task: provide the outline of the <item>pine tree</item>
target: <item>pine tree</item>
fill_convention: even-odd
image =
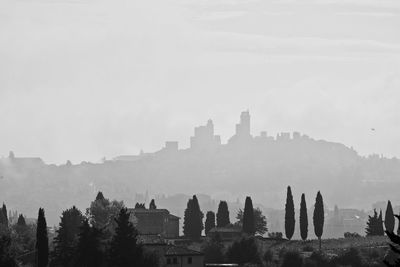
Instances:
[[[295,225],[295,213],[293,197],[292,193],[291,188],[289,185],[287,188],[287,195],[285,209],[285,232],[287,239],[291,239],[294,233]]]
[[[192,219],[193,229],[192,238],[195,240],[199,240],[201,236],[202,230],[204,229],[203,220],[204,215],[203,214],[200,209],[200,207],[196,195],[194,195],[192,199],[193,199],[192,208],[193,208],[192,213]]]
[[[105,200],[103,193],[100,191],[99,191],[95,199],[95,201],[101,200],[99,201],[104,200]]]
[[[208,211],[206,215],[205,228],[205,235],[207,236],[209,231],[214,228],[215,228],[215,213],[211,211]]]
[[[307,209],[306,205],[305,194],[303,193],[301,197],[300,212],[300,219],[299,217],[300,225],[300,233],[302,240],[306,240],[308,235],[308,220]]]
[[[220,201],[217,213],[216,219],[217,223],[217,227],[224,227],[230,224],[229,212],[227,202],[225,201]]]
[[[374,210],[374,216],[367,216],[369,217],[367,223],[366,232],[366,236],[374,236],[378,235],[378,229],[377,231],[378,225],[378,215],[375,209]]]
[[[89,225],[88,221],[86,218],[81,225],[80,230],[76,253],[77,254],[74,266],[79,267],[95,267],[103,265],[103,254],[100,248],[101,244],[101,230]]]
[[[73,266],[73,257],[75,253],[75,248],[78,241],[78,235],[83,222],[84,218],[80,210],[79,211],[75,206],[62,212],[61,221],[57,230],[57,235],[54,239],[54,250],[52,254],[51,266],[61,266],[65,267],[69,266]]]
[[[3,223],[8,229],[8,223],[9,225],[7,210],[6,206],[3,202],[2,211],[4,218],[4,223]]]
[[[138,232],[129,219],[130,215],[126,208],[122,208],[116,220],[117,225],[116,232],[111,241],[109,251],[109,265],[114,267],[143,266],[143,252],[141,247],[137,243],[137,238]]]
[[[155,201],[156,200],[152,199],[149,206],[149,209],[157,209],[157,207],[155,203]]]
[[[323,233],[324,219],[324,208],[323,199],[321,193],[318,191],[316,199],[313,217],[314,229],[315,235],[318,237],[319,241],[319,248],[321,251],[321,237]]]
[[[48,237],[47,230],[47,225],[45,217],[44,209],[40,208],[38,214],[37,226],[36,237],[36,266],[39,267],[47,267],[48,263],[49,251]]]
[[[390,201],[388,201],[386,210],[385,215],[385,220],[384,222],[386,231],[392,232],[394,231],[395,223],[395,219],[393,209]]]
[[[247,195],[245,202],[245,204],[243,216],[243,232],[249,235],[253,235],[255,234],[255,230],[254,211],[252,201],[250,197],[248,196]]]

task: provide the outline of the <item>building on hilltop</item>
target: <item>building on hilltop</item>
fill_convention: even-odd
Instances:
[[[240,121],[236,126],[236,130],[235,135],[230,138],[228,142],[228,144],[237,144],[241,145],[243,144],[247,144],[253,140],[253,138],[250,132],[250,127],[251,129],[250,122],[250,114],[248,110],[247,111],[243,111],[240,116]]]
[[[131,219],[133,223],[137,229],[140,235],[158,236],[162,238],[168,239],[179,238],[179,222],[180,218],[174,215],[170,214],[167,209],[138,209],[128,209],[131,214]]]
[[[220,145],[221,145],[221,139],[219,135],[214,135],[214,126],[212,120],[208,120],[207,124],[202,126],[195,127],[194,131],[194,135],[190,139],[190,149],[203,150],[215,148]]]

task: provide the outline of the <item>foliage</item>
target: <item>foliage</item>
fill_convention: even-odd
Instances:
[[[145,204],[146,203],[136,203],[135,205],[135,209],[146,209]]]
[[[393,232],[394,230],[395,225],[395,221],[393,209],[390,201],[388,201],[386,210],[385,214],[385,218],[384,223],[386,231]]]
[[[382,215],[381,211],[379,217],[375,209],[374,211],[374,215],[369,217],[367,222],[366,233],[367,236],[383,236],[384,234],[382,216]]]
[[[254,237],[244,237],[236,241],[229,247],[226,255],[229,262],[241,264],[248,263],[252,263],[256,264],[261,263],[261,261],[256,241]]]
[[[301,197],[300,212],[300,219],[299,217],[300,225],[300,233],[302,240],[306,240],[308,235],[308,219],[306,202],[305,198],[305,194],[303,193]]]
[[[259,208],[255,208],[253,211],[254,216],[255,232],[256,234],[263,235],[268,231],[266,218],[262,213],[261,209]],[[243,223],[243,212],[240,208],[235,219],[239,220],[234,224],[242,227]]]
[[[215,227],[215,213],[211,211],[208,211],[206,215],[205,228],[205,235],[207,236],[209,231]]]
[[[118,217],[115,219],[117,224],[116,232],[111,241],[109,251],[109,265],[115,267],[138,266],[143,266],[143,262],[144,260],[142,248],[141,246],[137,244],[137,238],[138,232],[129,219],[130,215],[126,208],[122,208],[119,213]]]
[[[248,196],[247,196],[245,201],[245,205],[243,215],[243,232],[250,235],[254,235],[255,233],[255,228],[254,211],[252,201],[250,197]]]
[[[321,237],[323,233],[324,219],[324,208],[323,199],[321,193],[318,191],[316,198],[315,206],[314,211],[313,217],[314,231],[319,240],[319,247],[321,250]]]
[[[332,264],[333,263],[337,265],[348,266],[357,267],[361,267],[365,266],[362,258],[359,251],[355,248],[350,248],[349,250],[343,253],[343,254],[332,260]]]
[[[224,254],[223,250],[224,246],[223,245],[220,237],[218,233],[215,236],[206,243],[202,250],[204,254],[204,257],[205,263],[223,263],[224,261]]]
[[[216,219],[217,227],[224,227],[230,224],[229,211],[228,206],[226,201],[220,201],[218,208],[217,214],[216,215]]]
[[[57,235],[54,240],[54,249],[52,252],[51,266],[73,266],[73,257],[75,253],[75,248],[78,242],[78,237],[84,218],[80,210],[79,211],[75,206],[62,212],[61,221],[57,230]]]
[[[119,211],[125,206],[122,201],[120,202],[115,200],[111,201],[103,196],[102,192],[99,192],[95,200],[91,202],[90,207],[86,210],[86,214],[89,219],[90,224],[94,226],[99,229],[101,229],[105,231],[109,231],[109,233],[105,233],[109,236],[113,233],[115,226],[114,222],[114,218],[118,215]]]
[[[47,267],[48,263],[49,253],[49,247],[48,240],[47,225],[45,217],[44,209],[40,208],[38,213],[38,217],[36,235],[36,266],[39,267]]]
[[[290,240],[293,236],[295,227],[295,214],[293,198],[293,197],[290,185],[287,188],[287,195],[285,207],[285,233],[286,237]]]
[[[289,251],[284,254],[283,261],[281,267],[292,267],[296,266],[297,267],[301,267],[303,263],[303,260],[298,251]]]
[[[7,234],[5,235],[1,235],[0,238],[0,266],[15,267],[19,266],[18,265],[15,259],[15,256],[11,248],[11,237]]]
[[[103,254],[101,250],[101,239],[102,231],[92,226],[90,226],[87,219],[85,219],[82,224],[79,235],[76,252],[75,267],[94,267],[101,266],[104,260],[103,258]]]
[[[395,260],[394,265],[387,260],[385,259],[384,263],[388,266],[392,267],[399,266],[400,266],[400,260],[398,257],[400,254],[400,235],[398,234],[396,235],[395,233],[388,231],[385,232],[393,244],[389,244],[392,252],[395,255],[397,255],[397,259]],[[400,225],[400,217],[399,215],[395,215],[398,219]]]
[[[274,258],[274,254],[272,250],[271,249],[267,249],[269,250],[266,250],[263,256],[263,260],[267,263],[267,265],[272,262],[273,262]]]
[[[204,227],[203,224],[203,216],[204,216],[200,209],[198,201],[196,196],[194,194],[193,198],[188,200],[187,207],[184,214],[184,221],[183,230],[185,237],[186,237],[193,240],[199,240],[201,236],[201,233]]]
[[[360,238],[361,236],[361,235],[355,232],[354,233],[346,232],[344,234],[344,238]]]
[[[268,233],[268,237],[274,239],[283,239],[283,233],[281,232],[270,232],[272,233]]]
[[[149,209],[157,209],[157,207],[155,203],[155,201],[156,200],[152,199],[149,205]]]

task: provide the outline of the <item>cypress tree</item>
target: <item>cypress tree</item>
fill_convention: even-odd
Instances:
[[[196,195],[194,195],[192,199],[193,199],[192,206],[193,210],[192,211],[192,222],[193,226],[192,239],[197,240],[199,240],[201,236],[202,230],[204,229],[203,220],[204,215],[203,214],[200,209],[200,207]]]
[[[9,224],[8,219],[8,217],[6,205],[3,203],[2,210],[2,211],[4,218],[4,224],[8,229],[8,222]]]
[[[26,226],[26,222],[24,217],[21,213],[18,218],[17,225],[18,226],[24,227]]]
[[[400,255],[400,249],[398,248],[400,245],[400,234],[398,233],[397,235],[387,230],[385,232],[393,244],[389,244],[392,252],[393,252],[394,255]],[[393,264],[389,262],[388,261],[386,258],[384,261],[385,265],[392,267],[400,266],[400,260],[398,257],[394,260]],[[400,226],[400,217],[399,215],[395,215],[399,221],[399,228]]]
[[[367,216],[369,217],[367,223],[366,232],[366,236],[373,236],[378,235],[377,227],[378,225],[378,215],[375,209],[374,210],[374,216]]]
[[[76,260],[74,266],[79,267],[95,267],[103,265],[102,259],[103,260],[102,256],[103,254],[100,248],[101,244],[101,230],[89,225],[88,221],[89,220],[85,219],[82,224],[80,228],[79,238],[77,246],[76,255],[77,253]]]
[[[109,265],[115,267],[138,266],[143,266],[143,252],[141,247],[137,243],[137,238],[138,232],[129,219],[130,215],[126,208],[122,208],[116,220],[117,226],[115,235],[114,235],[110,244],[109,255]]]
[[[324,208],[323,199],[321,193],[318,191],[316,199],[313,217],[314,229],[315,235],[318,237],[319,241],[319,248],[321,251],[321,237],[323,233],[324,219]]]
[[[187,207],[185,210],[184,214],[183,231],[185,237],[190,238],[191,238],[192,228],[192,220],[193,200],[191,199],[189,199],[187,203]]]
[[[245,202],[245,204],[243,216],[243,232],[249,235],[253,235],[255,234],[255,230],[254,211],[252,201],[250,197],[248,196],[247,195]]]
[[[302,240],[306,240],[308,235],[308,220],[307,209],[306,205],[305,194],[303,193],[301,197],[300,212],[300,219],[299,217],[300,225],[300,232]]]
[[[51,266],[73,266],[73,257],[75,253],[75,249],[78,241],[78,236],[84,219],[82,213],[74,205],[73,207],[62,212],[61,221],[59,224],[59,227],[57,231],[57,235],[54,239],[54,252],[53,250],[52,255]]]
[[[294,233],[295,225],[295,213],[293,197],[292,193],[291,188],[289,185],[287,188],[287,195],[285,207],[285,231],[286,237],[290,240],[292,237]]]
[[[394,231],[395,223],[395,219],[393,209],[390,201],[388,201],[386,210],[385,215],[385,220],[384,222],[386,231],[392,232]]]
[[[378,223],[377,228],[378,234],[379,236],[383,236],[385,232],[384,233],[383,221],[382,210],[380,210],[380,213],[378,219]]]
[[[44,209],[40,207],[38,214],[37,226],[36,237],[36,266],[39,267],[47,267],[48,263],[49,249],[48,238],[47,229],[47,225],[45,217]]]
[[[152,199],[149,205],[149,209],[157,209],[157,207],[155,203],[155,201],[156,200]]]
[[[220,201],[218,209],[216,218],[217,222],[217,227],[224,227],[230,224],[229,212],[227,202],[225,201]]]
[[[211,211],[208,211],[206,215],[205,228],[205,235],[207,236],[209,231],[214,228],[215,228],[215,213]]]
[[[103,193],[100,191],[99,191],[96,197],[95,201],[101,200],[105,200]]]

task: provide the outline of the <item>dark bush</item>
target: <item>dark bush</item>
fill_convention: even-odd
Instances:
[[[268,249],[267,252],[266,250],[263,256],[264,261],[267,263],[273,262],[274,258],[274,254],[272,250]]]
[[[359,252],[356,248],[350,248],[349,250],[344,253],[333,260],[332,262],[338,265],[348,265],[354,267],[360,267],[364,266],[363,264],[363,260]]]
[[[241,239],[236,241],[232,244],[232,245],[228,250],[226,255],[228,260],[233,263],[243,264],[246,263],[257,263],[255,264],[261,263],[261,259],[259,253],[257,244],[255,238],[250,237],[250,238],[245,237]]]
[[[313,252],[314,250],[314,248],[310,245],[305,245],[307,246],[303,246],[302,249],[304,252]]]
[[[303,260],[301,256],[298,251],[289,251],[285,253],[281,267],[302,267],[303,265]]]

